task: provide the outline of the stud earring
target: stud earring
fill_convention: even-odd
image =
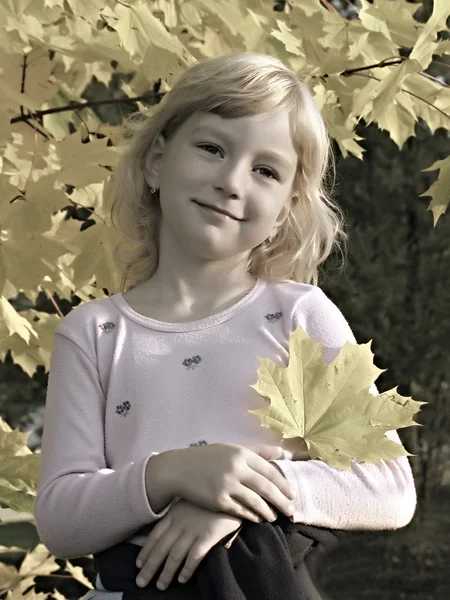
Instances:
[[[150,191],[153,195],[156,191],[156,189],[152,187],[151,186]]]

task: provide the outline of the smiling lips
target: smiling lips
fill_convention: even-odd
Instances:
[[[203,207],[209,208],[215,211],[228,216],[229,217],[235,220],[241,221],[243,219],[239,219],[230,213],[222,209],[220,209],[216,207],[201,203],[195,200],[193,201]]]

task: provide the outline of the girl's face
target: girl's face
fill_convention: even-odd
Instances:
[[[241,254],[246,255],[268,237],[286,219],[288,212],[288,202],[292,195],[298,159],[292,142],[288,114],[279,112],[231,119],[225,119],[212,113],[195,112],[185,121],[167,142],[160,135],[148,157],[146,179],[150,187],[159,188],[162,217],[161,227],[170,229],[170,237],[205,259],[224,259]],[[199,203],[227,210],[235,218],[222,218],[213,211],[200,207]]]

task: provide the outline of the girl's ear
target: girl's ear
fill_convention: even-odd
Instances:
[[[160,133],[153,143],[145,158],[144,165],[144,177],[149,187],[157,189],[159,188],[159,180],[161,165],[163,154],[163,150],[165,143],[165,139]]]

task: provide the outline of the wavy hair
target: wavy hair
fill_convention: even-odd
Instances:
[[[307,87],[290,68],[277,58],[257,52],[239,52],[201,60],[184,71],[160,103],[143,112],[133,113],[123,121],[125,144],[111,181],[111,202],[109,211],[112,223],[121,233],[123,240],[115,249],[115,259],[121,271],[121,290],[125,291],[150,278],[157,269],[159,257],[159,233],[161,218],[159,191],[152,193],[144,178],[144,165],[147,154],[160,133],[167,140],[194,111],[212,112],[224,118],[235,118],[254,115],[279,109],[288,111],[293,142],[298,159],[288,217],[278,229],[272,240],[267,239],[251,250],[246,264],[247,272],[270,281],[293,281],[317,285],[319,267],[337,247],[341,252],[346,240],[343,214],[327,189],[328,166],[335,175],[335,166],[330,137],[324,120]]]

